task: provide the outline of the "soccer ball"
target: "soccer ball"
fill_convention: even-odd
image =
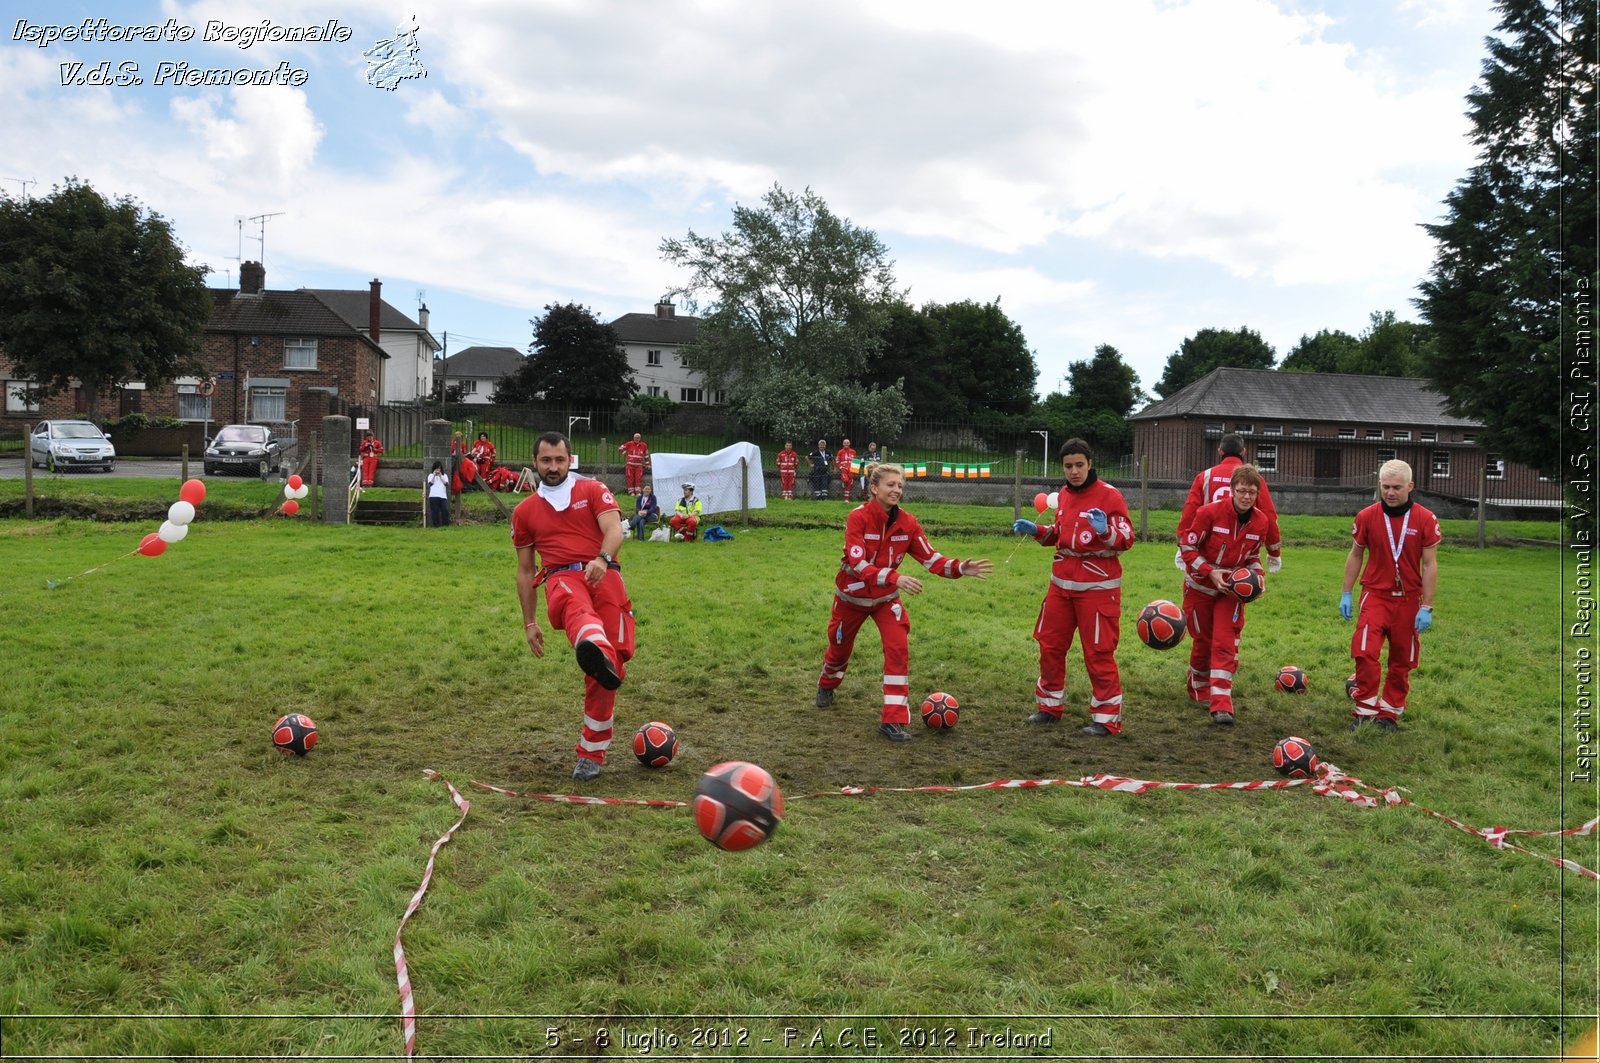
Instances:
[[[776,782],[766,770],[747,762],[733,761],[714,765],[700,779],[692,808],[697,827],[705,838],[719,848],[732,851],[749,849],[768,839],[776,830],[783,814],[783,799]]]
[[[956,725],[959,714],[959,701],[953,696],[943,692],[936,692],[929,695],[922,703],[921,714],[923,722],[931,729],[940,730],[952,728]]]
[[[1280,774],[1293,778],[1308,778],[1317,770],[1319,761],[1310,743],[1304,739],[1294,735],[1280,740],[1273,749],[1272,760],[1275,768]]]
[[[1295,694],[1304,694],[1308,690],[1304,671],[1297,666],[1286,665],[1278,671],[1275,681],[1277,689],[1284,693]]]
[[[291,712],[283,716],[275,723],[272,735],[275,746],[281,751],[303,757],[315,746],[318,736],[316,724],[310,717],[300,713]]]
[[[1156,649],[1168,649],[1174,647],[1182,640],[1185,629],[1185,620],[1181,609],[1169,600],[1155,600],[1146,605],[1139,613],[1136,624],[1138,636],[1146,645]]]
[[[1345,686],[1348,695],[1353,701],[1357,696],[1357,677],[1355,673],[1352,673],[1345,682]]]
[[[1243,603],[1247,603],[1260,597],[1265,592],[1265,582],[1261,573],[1251,568],[1238,568],[1227,574],[1224,580],[1225,586]]]
[[[659,768],[671,763],[678,751],[678,740],[673,729],[667,724],[653,721],[641,725],[634,736],[632,746],[635,756],[646,768]]]

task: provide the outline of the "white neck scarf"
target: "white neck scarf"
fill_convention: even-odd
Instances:
[[[538,494],[546,500],[556,512],[562,512],[571,505],[571,493],[575,481],[570,472],[561,484],[551,487],[541,480],[537,488]]]

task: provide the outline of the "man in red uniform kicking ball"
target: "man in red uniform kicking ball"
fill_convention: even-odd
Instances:
[[[539,480],[537,491],[517,505],[512,518],[512,536],[518,559],[517,586],[529,649],[542,659],[545,641],[537,619],[538,586],[547,585],[547,615],[553,629],[565,631],[585,676],[584,715],[573,778],[584,782],[598,776],[612,737],[615,698],[635,649],[634,617],[616,557],[625,535],[617,501],[602,482],[571,475],[571,446],[563,434],[549,431],[537,438],[534,458]]]
[[[1409,674],[1419,663],[1420,635],[1432,626],[1434,597],[1437,587],[1437,551],[1443,536],[1438,519],[1431,511],[1409,499],[1414,486],[1411,468],[1405,461],[1389,460],[1379,470],[1380,501],[1361,510],[1355,517],[1352,533],[1353,544],[1346,561],[1340,605],[1342,619],[1352,620],[1352,591],[1359,575],[1361,590],[1357,622],[1350,652],[1357,667],[1353,730],[1368,722],[1385,731],[1397,731],[1409,690]],[[1380,659],[1385,642],[1388,647],[1387,670],[1383,669]]]

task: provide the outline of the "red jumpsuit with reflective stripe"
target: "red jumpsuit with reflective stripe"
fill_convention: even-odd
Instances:
[[[1241,457],[1229,455],[1216,465],[1204,470],[1195,477],[1181,512],[1176,538],[1180,545],[1180,555],[1174,559],[1179,571],[1185,571],[1181,556],[1181,544],[1196,512],[1201,506],[1232,496],[1231,480],[1233,471],[1243,464]],[[1262,481],[1255,506],[1267,510],[1275,520],[1276,512],[1267,484]],[[1270,542],[1265,545],[1268,555],[1278,557],[1282,543]]]
[[[934,575],[955,580],[962,575],[962,561],[944,556],[931,547],[917,519],[902,508],[887,510],[874,498],[850,511],[847,521],[844,552],[836,583],[828,628],[828,642],[818,686],[823,689],[837,689],[845,674],[859,627],[870,617],[880,632],[884,657],[882,723],[909,723],[909,617],[899,595],[897,566],[908,553]]]
[[[1245,625],[1245,606],[1230,591],[1217,589],[1210,583],[1210,572],[1219,568],[1226,572],[1244,566],[1264,575],[1258,555],[1265,545],[1281,542],[1275,514],[1256,505],[1243,517],[1236,511],[1231,494],[1198,509],[1180,541],[1180,554],[1186,573],[1183,609],[1192,642],[1188,685],[1190,699],[1208,703],[1210,713],[1235,713],[1232,696],[1242,630]]]
[[[632,606],[618,568],[609,568],[597,589],[586,584],[582,568],[548,571],[594,559],[601,549],[602,535],[597,518],[600,513],[619,508],[606,486],[598,480],[577,480],[572,484],[571,504],[559,512],[537,491],[518,504],[512,515],[513,544],[519,549],[534,547],[548,575],[544,582],[549,622],[554,629],[564,631],[573,647],[586,638],[600,646],[621,678],[626,676],[625,664],[635,655],[635,636]],[[603,688],[593,677],[585,676],[584,716],[576,755],[603,763],[612,736],[616,691]]]
[[[1038,710],[1059,718],[1063,713],[1066,679],[1066,657],[1076,635],[1080,639],[1091,687],[1090,718],[1115,734],[1122,729],[1122,690],[1115,654],[1120,638],[1122,553],[1134,543],[1134,534],[1125,500],[1119,491],[1092,473],[1082,488],[1061,487],[1054,523],[1040,527],[1035,539],[1043,545],[1056,547],[1050,583],[1032,635],[1039,644],[1039,676],[1035,694]],[[1093,531],[1086,511],[1098,508],[1106,514],[1109,525],[1104,536]]]
[[[379,456],[384,453],[383,444],[374,436],[368,436],[363,438],[358,447],[360,458],[360,482],[362,487],[369,487],[374,485]]]
[[[1362,509],[1353,520],[1352,539],[1366,548],[1368,558],[1360,580],[1359,612],[1351,648],[1356,674],[1355,716],[1360,720],[1384,715],[1396,719],[1404,712],[1409,691],[1409,674],[1420,661],[1420,639],[1414,626],[1422,592],[1421,561],[1424,548],[1438,545],[1443,535],[1436,515],[1413,501],[1404,515],[1388,518],[1379,502]],[[1381,656],[1385,643],[1388,647],[1387,670],[1383,667]],[[1394,543],[1400,544],[1399,558],[1393,558]]]
[[[794,500],[794,487],[797,469],[800,458],[799,452],[791,449],[785,449],[778,452],[776,458],[776,464],[780,477],[780,498]]]
[[[841,448],[835,455],[835,461],[843,486],[843,498],[848,501],[851,497],[853,482],[856,474],[852,467],[852,462],[857,458],[857,452],[852,448]]]
[[[618,449],[625,455],[625,472],[626,488],[629,494],[639,494],[642,488],[642,478],[645,461],[649,451],[648,444],[642,441],[630,441],[620,444]]]

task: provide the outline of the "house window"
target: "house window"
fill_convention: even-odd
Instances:
[[[1356,438],[1357,432],[1354,427],[1342,427],[1338,429],[1338,437],[1342,439],[1352,439]]]
[[[477,394],[478,388],[479,380],[475,378],[467,378],[461,380],[459,383],[462,395]]]
[[[1447,478],[1451,475],[1451,456],[1448,451],[1434,450],[1431,457],[1431,468],[1433,476]]]
[[[1462,433],[1461,437],[1461,441],[1468,444],[1472,444],[1476,442],[1476,433]]]
[[[1252,423],[1236,423],[1234,429],[1236,433],[1243,434],[1251,434],[1255,431]]]
[[[1382,429],[1370,428],[1366,430],[1365,437],[1368,439],[1382,439],[1384,436]]]
[[[1282,424],[1269,424],[1264,427],[1263,432],[1265,436],[1281,436],[1284,434]]]
[[[1420,435],[1420,441],[1432,443],[1437,441],[1437,431],[1423,431]]]
[[[649,385],[646,390],[649,397],[658,397],[662,396],[663,391],[660,386],[653,385]]]
[[[680,397],[679,401],[682,403],[705,403],[704,390],[699,388],[689,388],[685,387],[680,389]]]
[[[1503,479],[1505,475],[1505,463],[1503,458],[1494,454],[1488,454],[1486,460],[1486,477],[1490,480],[1496,480]]]
[[[284,343],[285,359],[284,364],[287,369],[317,370],[317,339],[313,337],[286,337]]]
[[[1380,467],[1387,462],[1393,460],[1397,457],[1397,451],[1393,448],[1379,448],[1377,451],[1377,462]]]
[[[1261,473],[1277,472],[1277,456],[1278,449],[1276,444],[1265,444],[1256,446],[1256,464]]]
[[[1399,441],[1409,441],[1411,438],[1411,430],[1394,430],[1392,434],[1392,439]]]
[[[5,390],[5,409],[7,413],[35,413],[39,411],[38,394],[32,381],[20,380],[6,380],[3,385]]]
[[[1222,422],[1208,422],[1204,424],[1204,432],[1207,434],[1221,434],[1224,430],[1224,426]]]
[[[646,353],[646,365],[658,367],[662,365],[662,352],[659,350],[648,350]]]
[[[725,390],[716,390],[711,393],[711,404],[718,405],[726,405],[727,401],[727,394]]]
[[[251,389],[251,420],[259,422],[286,422],[286,388],[263,387]]]
[[[1297,425],[1293,427],[1293,435],[1297,437],[1308,437],[1312,435],[1312,430],[1310,425]]]
[[[178,384],[177,389],[177,415],[180,419],[194,421],[207,421],[211,419],[211,397],[198,394],[198,386],[194,384]]]

